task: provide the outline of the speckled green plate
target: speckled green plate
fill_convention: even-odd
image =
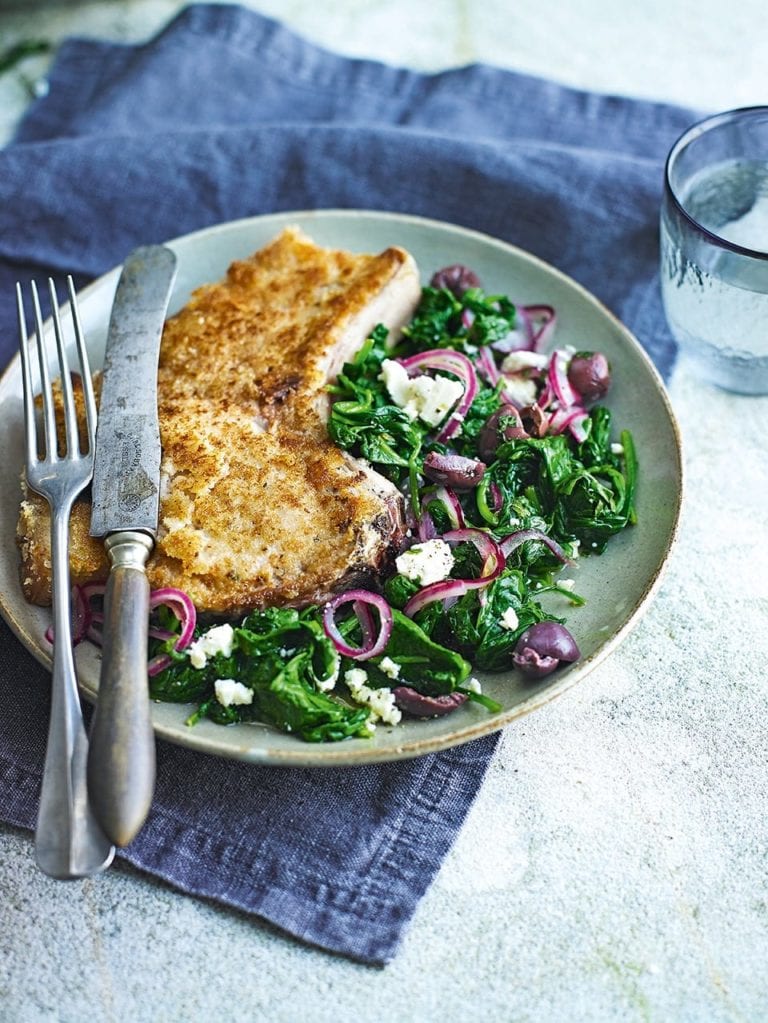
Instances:
[[[638,524],[612,540],[605,555],[583,559],[575,575],[578,591],[588,599],[585,608],[562,607],[583,654],[581,661],[534,684],[515,673],[480,676],[484,690],[504,707],[495,716],[472,703],[441,719],[409,722],[396,728],[378,727],[375,738],[315,746],[257,723],[224,727],[205,721],[191,728],[184,724],[190,707],[170,704],[153,705],[153,718],[157,736],[199,751],[259,763],[305,766],[352,765],[410,757],[468,741],[507,725],[567,690],[609,655],[639,620],[657,588],[677,530],[681,500],[681,456],[678,430],[661,380],[636,339],[599,302],[571,279],[525,252],[487,236],[447,224],[414,217],[363,211],[331,210],[270,215],[220,225],[169,242],[179,256],[179,272],[170,311],[182,307],[194,287],[221,278],[230,262],[257,250],[288,224],[298,224],[320,244],[373,253],[395,243],[412,252],[426,280],[440,266],[459,261],[475,269],[489,292],[503,292],[521,304],[548,303],[558,311],[557,344],[603,350],[612,364],[614,381],[607,404],[615,411],[615,425],[632,430],[642,467],[637,497]],[[5,454],[0,472],[0,610],[19,638],[40,661],[50,667],[50,649],[43,636],[50,621],[49,611],[27,605],[21,594],[14,536],[22,461],[22,409],[19,364],[15,359],[0,382],[0,448]],[[118,267],[82,291],[79,304],[94,367],[101,364],[109,314],[119,272]],[[99,651],[85,642],[76,651],[82,693],[93,700],[98,689]]]

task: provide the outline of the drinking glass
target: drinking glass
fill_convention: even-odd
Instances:
[[[662,296],[667,320],[682,353],[702,375],[724,389],[745,394],[768,394],[768,106],[739,109],[712,116],[692,126],[674,144],[667,159],[661,217],[661,274]]]

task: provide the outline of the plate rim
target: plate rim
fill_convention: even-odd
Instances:
[[[622,625],[595,651],[566,670],[556,682],[551,682],[511,708],[494,715],[490,714],[450,733],[404,741],[395,747],[345,748],[345,743],[312,744],[296,739],[296,748],[246,747],[195,734],[193,727],[183,731],[152,720],[156,737],[192,751],[258,765],[321,768],[350,767],[408,759],[465,744],[502,729],[567,692],[616,650],[647,612],[661,584],[679,538],[683,502],[686,485],[681,431],[660,373],[632,331],[594,294],[568,274],[520,246],[480,231],[447,221],[411,214],[367,208],[326,208],[280,211],[234,219],[206,226],[162,242],[170,247],[187,244],[253,224],[261,226],[297,221],[370,219],[456,233],[524,261],[565,284],[602,315],[642,360],[664,409],[674,442],[674,467],[677,483],[670,534],[646,585]],[[53,660],[17,618],[6,593],[0,590],[0,614],[29,653],[50,672]],[[80,304],[88,300],[91,293],[104,286],[106,278],[118,275],[123,264],[116,264],[77,293]],[[9,388],[7,378],[18,369],[18,351],[0,375],[0,393]],[[79,682],[81,696],[93,703],[94,694]]]

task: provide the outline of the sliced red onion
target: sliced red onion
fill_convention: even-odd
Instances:
[[[82,586],[76,584],[72,587],[71,596],[71,621],[72,645],[76,646],[86,638],[91,620],[91,611],[88,603],[84,595]],[[51,624],[46,630],[44,635],[47,642],[53,646],[54,640],[53,626]]]
[[[552,306],[544,304],[535,304],[518,308],[523,314],[530,345],[530,350],[537,351],[544,346],[551,337],[554,331],[556,323],[556,312]]]
[[[422,511],[418,527],[419,539],[423,541],[436,538],[439,536],[431,516],[427,510],[429,503],[438,502],[442,505],[448,516],[453,528],[463,528],[465,524],[463,510],[458,497],[452,489],[444,486],[440,486],[422,495],[421,507]]]
[[[461,317],[462,326],[467,330],[469,330],[474,322],[475,318],[475,313],[471,310],[466,308],[462,310]]]
[[[182,650],[191,642],[196,624],[196,610],[192,599],[182,590],[170,587],[164,587],[151,592],[149,605],[151,611],[160,606],[167,606],[181,623],[181,631],[175,646],[175,650]]]
[[[540,542],[546,545],[553,554],[565,565],[573,566],[574,562],[565,553],[562,547],[552,538],[539,529],[531,528],[512,533],[500,541],[499,546],[504,558],[508,558],[511,553],[524,543],[533,540]]]
[[[464,354],[451,349],[434,349],[398,360],[409,373],[422,369],[431,369],[449,373],[457,377],[464,386],[464,392],[437,435],[436,440],[441,443],[453,437],[459,430],[462,422],[478,391],[477,376],[473,364]]]
[[[504,568],[505,560],[504,554],[499,546],[492,536],[480,529],[472,527],[468,527],[450,531],[443,534],[442,539],[450,544],[465,542],[472,542],[483,559],[483,566],[480,577],[463,580],[469,589],[484,587],[496,578]]]
[[[548,381],[554,395],[557,400],[563,408],[569,408],[579,403],[578,399],[568,379],[567,371],[568,363],[568,354],[563,350],[555,350],[551,355],[548,372]]]
[[[469,588],[466,580],[456,579],[449,579],[430,584],[424,587],[411,597],[403,609],[403,613],[408,617],[413,617],[416,613],[435,601],[444,601],[444,607],[448,607],[467,592]]]
[[[420,516],[417,528],[418,539],[422,542],[438,538],[439,535],[433,519],[429,512],[425,510]]]
[[[192,640],[196,623],[196,610],[192,601],[188,594],[177,588],[166,587],[151,591],[149,605],[151,611],[160,606],[167,606],[177,618],[181,625],[181,630],[177,640],[174,645],[174,650],[180,651],[186,648]],[[157,675],[171,663],[172,659],[169,654],[161,653],[150,659],[147,668],[149,677]],[[149,634],[160,639],[169,639],[177,634],[152,627]]]
[[[488,488],[488,491],[493,503],[490,507],[492,512],[498,513],[502,510],[504,501],[503,494],[499,485],[495,482],[491,482]]]
[[[584,426],[589,418],[588,412],[581,408],[572,418],[568,424],[568,428],[574,438],[578,443],[582,443],[587,438],[588,432]]]
[[[411,617],[427,605],[438,600],[443,601],[446,608],[470,589],[484,589],[503,571],[505,560],[504,556],[495,540],[482,530],[470,527],[448,531],[442,535],[442,539],[450,544],[465,542],[473,543],[483,559],[483,566],[479,578],[449,579],[429,584],[416,593],[407,603],[403,610],[407,617]]]
[[[370,591],[359,589],[347,591],[338,595],[325,605],[323,612],[323,624],[326,633],[340,654],[356,660],[365,660],[378,655],[384,651],[391,635],[393,619],[391,608],[383,597]],[[363,632],[363,646],[354,647],[347,643],[337,627],[335,620],[335,612],[342,605],[351,602]],[[377,637],[374,621],[368,605],[376,609],[379,616],[379,628]]]
[[[551,338],[555,328],[556,320],[556,314],[554,309],[551,305],[537,304],[524,306],[516,305],[516,315],[520,325],[519,329],[512,330],[502,339],[492,343],[492,347],[495,351],[505,354],[515,351],[540,351]]]
[[[491,347],[486,345],[481,347],[478,351],[477,362],[477,369],[479,373],[491,387],[495,387],[501,377],[495,361]]]

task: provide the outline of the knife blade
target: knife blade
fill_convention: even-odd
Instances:
[[[107,836],[118,846],[125,846],[137,834],[146,819],[154,792],[155,757],[146,668],[150,590],[145,567],[155,541],[158,520],[161,452],[157,404],[157,372],[161,334],[176,273],[176,255],[164,246],[145,246],[134,251],[125,262],[117,286],[108,330],[96,435],[90,535],[103,538],[111,566],[104,599],[103,645],[98,699],[91,727],[87,780],[95,814]]]

